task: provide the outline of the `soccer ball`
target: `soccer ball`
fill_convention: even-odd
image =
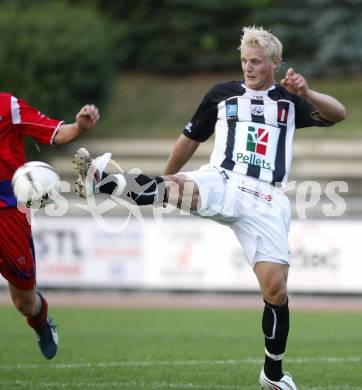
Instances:
[[[59,176],[55,171],[53,167],[46,163],[38,161],[34,161],[26,163],[17,169],[14,174],[12,180],[12,185],[15,196],[19,204],[24,205],[29,208],[33,208],[38,209],[43,207],[47,204],[52,203],[54,198],[60,191],[60,180]]]

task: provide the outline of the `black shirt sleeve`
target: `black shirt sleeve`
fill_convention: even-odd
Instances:
[[[184,135],[191,139],[201,142],[205,141],[213,134],[216,121],[217,121],[217,110],[218,100],[213,87],[205,96],[189,123],[186,126],[183,132]]]
[[[317,109],[303,98],[298,96],[294,96],[295,102],[295,124],[297,129],[300,128],[310,127],[313,126],[324,127],[333,126],[334,122],[324,119],[320,115]]]

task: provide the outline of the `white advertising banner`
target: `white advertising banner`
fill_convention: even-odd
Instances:
[[[292,264],[289,275],[289,285],[291,291],[331,292],[344,293],[362,293],[362,258],[360,252],[360,243],[362,235],[362,221],[332,220],[311,221],[296,221],[292,223],[289,241],[292,254]]]
[[[184,218],[184,220],[166,220],[162,225],[156,226],[147,234],[149,254],[146,286],[156,288],[201,289],[222,290],[259,291],[256,279],[241,247],[230,229],[211,221]],[[362,236],[362,221],[311,220],[309,221],[296,221],[292,223],[289,239],[291,254],[291,264],[288,284],[290,292],[311,292],[362,293],[362,262],[359,253],[359,241]]]
[[[76,288],[137,288],[191,290],[258,291],[258,284],[241,248],[231,229],[211,221],[185,216],[160,220],[146,218],[141,222],[135,219],[128,221],[123,217],[110,217],[109,221],[114,226],[125,226],[116,233],[108,232],[90,217],[65,217],[59,218],[42,216],[37,218],[33,227],[33,233],[36,249],[38,284],[43,287]],[[359,250],[359,242],[362,236],[362,221],[330,220],[306,220],[292,222],[289,242],[292,255],[292,263],[289,276],[289,291],[294,292],[319,292],[362,293],[362,262]]]
[[[214,222],[191,217],[177,219],[167,219],[149,228],[147,236],[147,246],[149,250],[149,254],[147,262],[148,268],[146,272],[147,278],[146,283],[148,287],[156,288],[205,290],[255,290],[257,286],[255,277],[236,238],[230,229]]]
[[[33,236],[35,244],[37,263],[38,285],[43,286],[66,287],[137,287],[144,279],[143,272],[145,268],[144,239],[145,231],[139,227],[138,223],[131,221],[121,234],[112,234],[106,232],[96,225],[91,218],[74,217],[64,218],[45,218],[38,218],[33,227]],[[124,221],[115,218],[115,225]]]

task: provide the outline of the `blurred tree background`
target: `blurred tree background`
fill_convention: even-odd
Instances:
[[[109,95],[109,90],[114,74],[116,61],[112,29],[108,22],[92,9],[84,6],[70,6],[60,2],[41,2],[25,1],[3,1],[0,14],[0,72],[2,76],[0,82],[0,88],[4,91],[10,91],[35,105],[51,116],[59,116],[67,120],[73,120],[77,109],[86,101],[91,100],[98,104],[103,104]]]
[[[173,137],[189,119],[210,83],[224,81],[228,78],[241,78],[238,48],[242,25],[262,25],[277,35],[284,44],[284,70],[291,65],[312,79],[311,86],[334,94],[346,104],[353,120],[339,128],[356,132],[362,119],[359,107],[362,99],[361,91],[362,55],[362,0],[121,0],[0,0],[0,68],[2,76],[0,87],[24,98],[50,115],[72,120],[77,109],[86,102],[94,102],[100,106],[104,115],[95,135],[143,136],[152,135]]]
[[[297,63],[302,71],[309,75],[323,76],[360,74],[362,70],[362,48],[360,44],[362,36],[362,0],[197,0],[124,0],[119,2],[106,0],[68,0],[73,4],[93,4],[99,11],[121,27],[122,32],[118,37],[118,63],[121,68],[127,69],[177,74],[183,74],[198,71],[217,71],[234,70],[240,63],[235,51],[238,46],[241,26],[248,25],[262,25],[271,30],[280,38],[284,45],[284,54],[288,61]]]

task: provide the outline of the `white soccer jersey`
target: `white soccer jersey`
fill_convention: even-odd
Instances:
[[[287,181],[292,159],[292,141],[295,129],[310,126],[328,126],[332,123],[321,118],[315,108],[304,99],[290,93],[284,88],[279,85],[275,85],[266,91],[254,91],[247,88],[239,80],[215,85],[206,95],[193,117],[184,130],[184,134],[188,137],[201,142],[206,140],[215,132],[214,148],[210,160],[210,165],[245,174],[273,184]]]

